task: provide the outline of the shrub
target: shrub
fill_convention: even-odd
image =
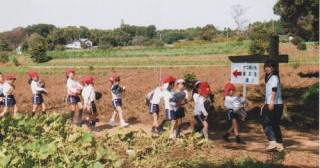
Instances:
[[[298,43],[297,48],[299,50],[306,50],[307,48],[306,43],[301,41],[301,42]]]
[[[56,51],[65,51],[66,49],[67,48],[63,45],[56,45],[55,48]]]
[[[46,48],[45,44],[41,43],[38,43],[38,44],[32,47],[29,51],[29,53],[34,62],[39,63],[47,62],[52,59],[51,57],[46,54]]]
[[[249,53],[253,55],[263,55],[265,52],[265,48],[262,42],[255,40],[251,41],[251,42],[249,50]]]
[[[14,57],[12,60],[12,63],[16,66],[20,66],[21,65],[17,59],[17,58]]]
[[[111,48],[113,46],[108,43],[103,43],[105,44],[100,44],[98,47],[98,49],[103,50],[107,50]]]
[[[317,107],[316,109],[320,108],[319,107],[319,82],[316,83],[308,88],[309,89],[305,92],[304,93],[301,98],[303,103],[306,105],[314,107],[316,106]]]
[[[297,44],[301,42],[301,38],[299,37],[293,37],[290,42],[295,45],[299,45]]]
[[[188,72],[184,74],[183,77],[185,81],[185,85],[188,90],[192,90],[193,88],[193,84],[197,81],[196,76],[192,71],[192,73],[188,73]]]
[[[9,62],[9,52],[2,51],[1,53],[0,51],[0,61],[1,63],[5,63]]]

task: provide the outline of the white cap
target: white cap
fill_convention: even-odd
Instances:
[[[198,81],[194,84],[197,85],[199,84],[202,83],[202,81]]]
[[[175,82],[178,83],[185,83],[185,80],[183,79],[179,79]]]

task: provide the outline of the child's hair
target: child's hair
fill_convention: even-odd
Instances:
[[[31,85],[33,79],[30,77],[28,80],[28,84]]]
[[[273,70],[272,74],[277,75],[280,81],[279,70],[278,62],[274,60],[270,59],[268,60],[264,63],[264,68],[269,67],[273,68]],[[268,78],[267,74],[265,77],[265,81],[267,81],[267,76]]]

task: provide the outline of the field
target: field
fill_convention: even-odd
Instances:
[[[82,74],[92,74],[95,79],[95,89],[103,93],[103,98],[97,102],[100,121],[96,130],[92,131],[96,138],[105,142],[109,135],[120,136],[116,133],[123,133],[116,128],[111,128],[106,124],[112,113],[110,89],[108,78],[111,74],[117,73],[121,75],[121,83],[128,88],[123,97],[125,116],[131,125],[124,132],[142,130],[147,133],[133,138],[131,147],[137,152],[142,145],[147,149],[133,158],[124,152],[130,148],[116,140],[115,147],[109,146],[122,160],[120,167],[216,167],[286,167],[295,168],[302,167],[307,168],[318,167],[318,139],[318,109],[303,105],[300,98],[307,88],[320,80],[312,74],[319,74],[318,57],[318,48],[311,45],[307,51],[299,51],[291,46],[281,45],[280,50],[281,54],[289,54],[290,64],[280,64],[280,74],[283,87],[283,95],[288,111],[292,118],[292,122],[284,121],[282,126],[286,150],[284,154],[266,153],[264,149],[266,142],[259,121],[259,108],[262,104],[264,99],[264,79],[262,69],[260,73],[260,85],[248,87],[248,106],[249,114],[248,121],[241,123],[242,135],[247,144],[239,145],[232,143],[224,143],[221,138],[226,126],[222,92],[224,86],[229,80],[230,63],[227,59],[227,55],[247,54],[245,47],[235,48],[231,47],[222,52],[209,49],[214,44],[203,44],[199,46],[183,46],[159,49],[155,48],[147,49],[130,48],[119,50],[109,55],[95,51],[87,55],[81,51],[73,52],[69,57],[77,59],[65,59],[69,52],[55,53],[50,53],[56,59],[44,64],[34,64],[24,58],[20,58],[21,67],[10,67],[2,68],[1,72],[14,72],[19,74],[16,83],[15,95],[17,100],[20,113],[29,113],[31,109],[31,91],[27,83],[28,77],[24,74],[32,69],[38,70],[45,81],[49,95],[44,97],[50,113],[57,112],[65,114],[68,110],[65,101],[65,81],[64,68],[68,66],[76,66],[79,79]],[[150,128],[152,117],[147,113],[147,109],[144,103],[144,96],[153,88],[159,84],[159,79],[167,75],[179,77],[192,72],[196,74],[197,79],[209,82],[211,89],[216,93],[214,114],[210,119],[210,145],[194,139],[190,134],[195,123],[192,113],[193,103],[187,105],[187,115],[184,121],[185,128],[182,133],[185,137],[173,142],[162,137],[150,139]],[[239,93],[242,87],[239,85]],[[163,113],[159,116],[163,119]],[[155,149],[160,150],[157,154]],[[120,158],[113,161],[118,162]]]

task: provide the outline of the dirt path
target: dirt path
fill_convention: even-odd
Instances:
[[[219,159],[226,159],[244,157],[249,157],[253,159],[261,161],[265,161],[269,160],[273,158],[273,153],[267,152],[265,150],[266,140],[262,130],[255,131],[251,131],[246,133],[241,133],[241,137],[247,143],[240,145],[233,142],[227,143],[222,140],[222,136],[224,132],[211,132],[210,137],[213,141],[214,146],[211,150],[208,156]],[[284,159],[282,163],[286,166],[291,167],[311,168],[319,166],[319,154],[318,156],[319,148],[319,138],[317,134],[297,132],[291,130],[283,129],[284,139],[284,145],[286,148],[286,153]],[[97,129],[93,133],[98,137],[105,135],[107,133],[110,135],[114,135],[119,131],[120,127],[112,127],[105,123],[97,123]],[[134,123],[123,129],[123,131],[128,132],[138,130],[142,130],[146,132],[147,136],[151,136],[150,125],[145,124],[141,123]],[[189,129],[183,131],[182,134],[190,133],[192,128],[187,128]],[[234,141],[233,137],[229,138]],[[256,127],[258,125],[250,125]],[[85,125],[84,129],[88,129]]]

